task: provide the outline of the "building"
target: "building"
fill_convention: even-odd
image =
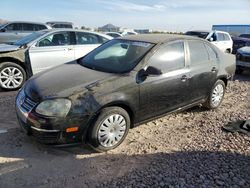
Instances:
[[[98,31],[103,32],[119,32],[120,28],[120,27],[115,26],[111,24],[107,24],[103,26],[98,28]]]
[[[250,25],[213,25],[212,28],[212,30],[224,31],[229,33],[234,36],[239,36],[241,34],[250,34]]]

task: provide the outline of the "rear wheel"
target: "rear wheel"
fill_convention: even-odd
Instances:
[[[121,144],[127,135],[130,127],[130,118],[127,112],[123,109],[119,107],[108,107],[103,109],[98,117],[95,122],[90,129],[88,135],[88,142],[94,150],[101,152],[107,151],[115,148]]]
[[[20,88],[24,83],[26,79],[26,74],[23,68],[19,65],[15,63],[9,62],[5,62],[0,64],[0,87],[5,90],[15,90]]]
[[[207,100],[203,105],[204,106],[209,109],[214,109],[219,107],[222,102],[223,98],[224,98],[225,90],[225,83],[221,80],[217,80],[217,81],[214,85]]]

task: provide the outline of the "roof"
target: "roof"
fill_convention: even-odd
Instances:
[[[139,34],[137,35],[130,35],[120,38],[122,39],[131,40],[140,41],[144,42],[155,43],[155,44],[169,41],[183,39],[196,39],[197,41],[197,38],[195,37],[183,35],[169,34]]]
[[[72,22],[60,21],[49,21],[51,22],[46,22],[46,24],[69,24],[73,25],[73,23]]]
[[[43,31],[54,32],[58,31],[62,31],[75,32],[85,32],[94,34],[105,37],[106,38],[111,40],[112,39],[114,38],[110,36],[102,33],[96,32],[85,30],[79,29],[63,28],[51,28],[53,29],[40,30]]]
[[[23,23],[34,24],[47,25],[44,23],[39,22],[25,21],[7,21],[6,23],[5,21],[5,25],[7,22],[8,24],[13,23]]]

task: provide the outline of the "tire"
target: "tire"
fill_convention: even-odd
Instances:
[[[223,100],[225,92],[225,87],[226,89],[225,83],[221,80],[217,80],[212,89],[207,100],[203,105],[205,107],[209,109],[214,109],[218,108],[221,104]]]
[[[88,139],[87,141],[90,146],[95,150],[99,152],[104,152],[115,148],[119,146],[123,141],[127,135],[131,124],[130,118],[128,114],[123,108],[117,107],[107,107],[102,110],[96,120],[90,128],[87,135]],[[114,122],[114,124],[111,123]]]
[[[26,80],[26,73],[24,69],[19,65],[15,63],[11,62],[4,62],[0,64],[0,88],[4,90],[10,90],[8,91],[15,90],[16,90],[22,87],[22,86]]]

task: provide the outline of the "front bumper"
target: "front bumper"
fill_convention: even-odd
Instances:
[[[37,104],[20,92],[16,99],[16,112],[18,121],[21,127],[27,134],[36,137],[37,141],[45,144],[69,144],[78,142],[82,141],[84,133],[86,126],[87,119],[80,116],[74,117],[61,118],[53,117],[45,117],[38,114],[34,111]],[[74,132],[66,132],[66,128],[75,127],[79,127],[78,131]]]

